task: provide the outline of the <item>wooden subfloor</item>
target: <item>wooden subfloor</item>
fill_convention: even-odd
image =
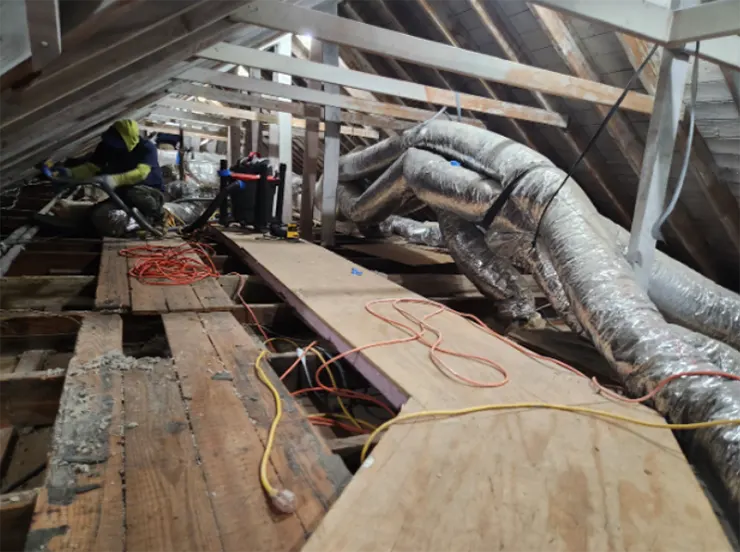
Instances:
[[[303,549],[318,552],[362,550],[722,550],[729,548],[719,522],[671,432],[548,410],[525,410],[483,413],[438,421],[392,426]],[[543,402],[587,406],[651,421],[663,420],[647,407],[616,404],[594,394],[588,381],[546,362],[538,361],[447,314],[435,318],[433,325],[443,331],[447,343],[457,350],[490,356],[505,367],[511,379],[506,386],[493,389],[472,388],[450,380],[430,362],[427,349],[419,343],[369,349],[353,358],[354,363],[362,356],[369,380],[381,378],[408,397],[401,413],[498,403]],[[364,305],[373,299],[415,296],[407,290],[372,272],[352,273],[354,264],[312,244],[260,240],[234,232],[224,232],[226,242],[321,334],[345,349],[404,335],[368,315]],[[458,359],[445,359],[457,370],[480,381],[498,379],[490,369]]]

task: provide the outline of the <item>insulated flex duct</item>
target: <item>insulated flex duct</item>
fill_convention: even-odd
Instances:
[[[410,193],[437,212],[442,235],[459,267],[488,297],[513,300],[527,312],[530,300],[516,283],[516,268],[530,271],[556,308],[575,330],[589,337],[611,365],[630,394],[637,396],[648,392],[667,376],[696,371],[724,371],[736,373],[738,362],[737,350],[740,333],[740,298],[666,256],[659,254],[648,293],[639,287],[624,256],[625,231],[601,217],[577,183],[570,178],[545,212],[545,206],[566,175],[543,156],[505,137],[475,127],[447,121],[431,121],[362,151],[354,152],[340,160],[341,186],[349,192],[339,210],[351,220],[356,205],[372,205],[373,221],[379,213],[397,213],[398,199]],[[715,377],[684,377],[667,384],[655,397],[655,407],[673,422],[706,421],[740,417],[740,383]],[[694,432],[694,437],[708,452],[715,469],[735,499],[740,499],[740,427],[719,426]],[[477,226],[505,186],[515,180],[519,182],[493,226],[483,231]],[[402,179],[385,177],[366,187],[359,180],[395,164],[394,175],[402,165]],[[533,234],[539,223],[541,227],[536,247],[532,247]]]

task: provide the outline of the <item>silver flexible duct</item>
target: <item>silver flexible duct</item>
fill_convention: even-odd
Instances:
[[[734,343],[740,328],[740,297],[713,284],[677,263],[661,258],[648,294],[638,286],[621,250],[621,231],[604,223],[581,188],[571,178],[543,216],[537,250],[531,251],[531,235],[543,215],[544,207],[565,175],[543,156],[507,138],[470,126],[444,121],[434,121],[404,132],[400,149],[397,143],[373,146],[382,163],[357,152],[343,170],[344,180],[350,182],[356,167],[385,167],[407,152],[403,162],[404,184],[440,214],[441,227],[449,246],[451,242],[464,273],[478,275],[485,266],[476,259],[489,257],[479,249],[480,240],[465,240],[465,227],[459,221],[478,222],[502,187],[518,177],[520,182],[499,216],[502,221],[485,233],[488,245],[499,243],[502,232],[517,236],[495,252],[498,259],[503,253],[510,263],[502,269],[498,262],[486,265],[490,271],[513,271],[513,265],[527,264],[554,305],[563,315],[573,316],[578,329],[588,335],[615,370],[632,396],[643,395],[669,375],[695,371],[737,370],[737,358],[732,348],[667,322],[657,308],[656,303],[676,321],[688,326],[697,326],[728,343]],[[655,397],[656,408],[673,421],[704,421],[740,417],[740,383],[714,377],[682,378],[668,384]],[[714,467],[735,499],[740,498],[740,428],[733,425],[695,431],[694,438],[706,448]],[[502,273],[486,275],[485,283],[496,283],[487,294],[522,298],[521,294]],[[457,160],[463,167],[451,165],[448,160]],[[675,269],[670,278],[662,271]]]

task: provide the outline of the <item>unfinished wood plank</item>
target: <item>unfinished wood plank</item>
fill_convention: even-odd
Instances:
[[[40,350],[34,350],[24,351],[20,356],[18,363],[15,368],[15,373],[23,373],[34,372],[42,369],[47,359],[54,351],[42,349]]]
[[[168,308],[165,293],[165,286],[160,286],[144,284],[134,277],[129,276],[128,281],[131,297],[131,308],[133,314],[156,314],[168,312]],[[138,259],[134,257],[127,257],[127,264],[129,272],[134,267]],[[132,247],[141,246],[142,242],[129,242],[126,247]]]
[[[466,276],[457,274],[389,274],[387,279],[423,296],[428,297],[462,298],[467,297],[483,297],[474,285]]]
[[[130,290],[128,280],[128,266],[127,259],[118,253],[125,246],[125,242],[112,238],[104,238],[102,248],[95,302],[96,310],[119,309],[128,309],[131,305]]]
[[[0,425],[31,426],[53,424],[56,418],[65,377],[63,370],[50,370],[27,373],[14,373],[0,376]]]
[[[393,427],[381,440],[372,455],[373,462],[354,477],[307,544],[304,550],[457,549],[631,549],[647,542],[661,542],[668,550],[729,549],[720,525],[672,433],[554,411],[528,410],[478,414],[473,416]],[[528,401],[579,404],[646,420],[662,420],[656,413],[645,407],[610,402],[592,392],[589,381],[549,364],[536,360],[447,313],[435,317],[433,324],[458,351],[485,352],[508,370],[510,382],[498,389],[473,388],[453,382],[430,361],[427,348],[418,343],[372,348],[353,356],[353,363],[389,397],[410,396],[402,412]],[[352,263],[309,243],[265,242],[225,232],[232,245],[242,249],[241,259],[278,291],[319,334],[333,341],[340,351],[402,335],[365,312],[366,302],[381,298],[418,297],[384,278],[366,271],[361,277],[351,275]],[[489,382],[497,378],[489,368],[454,358],[445,358],[451,367],[468,377]],[[418,315],[428,314],[431,309],[420,306],[411,310]],[[381,312],[391,315],[391,306]]]
[[[405,243],[389,243],[355,244],[347,244],[342,248],[365,253],[404,264],[417,266],[417,265],[454,263],[454,261],[450,255],[444,252],[436,251],[432,249]]]
[[[332,455],[315,432],[298,405],[265,359],[263,367],[266,374],[279,391],[283,405],[284,413],[276,437],[271,460],[282,483],[296,495],[297,503],[296,513],[308,533],[313,531],[351,477],[346,467],[338,457]],[[230,313],[205,313],[200,315],[203,325],[227,370],[233,375],[236,388],[249,415],[253,420],[262,444],[266,443],[267,435],[274,412],[274,400],[268,388],[256,378],[254,364],[262,349],[246,332]]]
[[[87,370],[83,365],[106,353],[121,351],[123,325],[120,316],[90,313],[84,318],[65,384],[58,418],[56,422],[46,482],[38,497],[26,546],[30,550],[124,551],[124,517],[121,473],[123,469],[123,444],[119,433],[122,422],[122,397],[121,372],[105,365]],[[76,465],[87,466],[89,473],[76,473]]]
[[[17,437],[16,431],[14,427],[4,427],[0,429],[0,479],[3,477],[10,461],[11,453]]]
[[[53,311],[83,309],[91,308],[93,304],[92,294],[95,288],[95,278],[91,276],[25,276],[21,277],[10,277],[0,278],[0,309],[28,309]]]
[[[23,550],[29,525],[30,524],[39,489],[30,490],[0,495],[0,550],[11,551]]]
[[[339,438],[335,437],[327,440],[327,444],[332,452],[341,456],[346,456],[360,453],[368,439],[368,435],[353,435],[351,436]],[[381,438],[378,436],[373,440],[373,444],[377,444]]]
[[[224,367],[205,332],[198,315],[193,313],[171,313],[162,316],[184,396],[189,399],[189,411],[195,439],[201,455],[202,466],[214,509],[224,548],[228,550],[243,550],[246,545],[255,550],[296,550],[304,541],[306,535],[298,517],[281,515],[272,510],[260,484],[258,476],[260,459],[263,447],[250,418],[244,408],[231,381],[211,379],[212,374],[222,371]],[[282,484],[271,467],[268,476],[278,485]]]
[[[179,551],[184,550],[222,550],[220,538],[202,472],[197,460],[198,455],[190,429],[182,397],[170,362],[161,361],[150,371],[133,370],[124,374],[125,412],[125,464],[127,497],[126,518],[126,545],[129,550]]]
[[[193,290],[200,301],[203,310],[208,311],[227,311],[233,309],[234,303],[226,293],[216,279],[212,278],[208,278],[192,285]]]

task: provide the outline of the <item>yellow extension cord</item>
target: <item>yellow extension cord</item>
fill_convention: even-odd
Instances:
[[[361,462],[365,461],[369,447],[377,434],[394,424],[409,420],[428,417],[451,417],[487,411],[523,409],[543,409],[556,410],[593,416],[626,422],[641,426],[659,429],[684,430],[698,429],[723,425],[740,425],[740,419],[718,420],[703,422],[672,424],[668,423],[644,421],[639,419],[590,408],[557,404],[524,402],[508,404],[491,404],[459,409],[426,411],[400,415],[385,422],[379,426],[370,434],[361,452]]]
[[[584,407],[544,403],[523,402],[507,404],[491,404],[459,409],[426,411],[400,415],[385,422],[371,432],[361,452],[361,462],[365,461],[370,445],[376,436],[394,424],[421,418],[452,417],[487,411],[527,409],[543,409],[556,410],[620,421],[656,429],[689,430],[713,427],[724,425],[740,425],[740,419],[717,420],[702,422],[676,424],[646,421],[631,417]],[[254,364],[258,377],[271,390],[276,406],[276,413],[271,424],[260,465],[260,481],[265,491],[271,499],[276,508],[285,513],[292,513],[295,509],[295,496],[286,489],[278,490],[271,485],[267,477],[267,468],[277,427],[282,416],[282,405],[278,391],[263,371],[261,363],[267,352],[262,351]]]

